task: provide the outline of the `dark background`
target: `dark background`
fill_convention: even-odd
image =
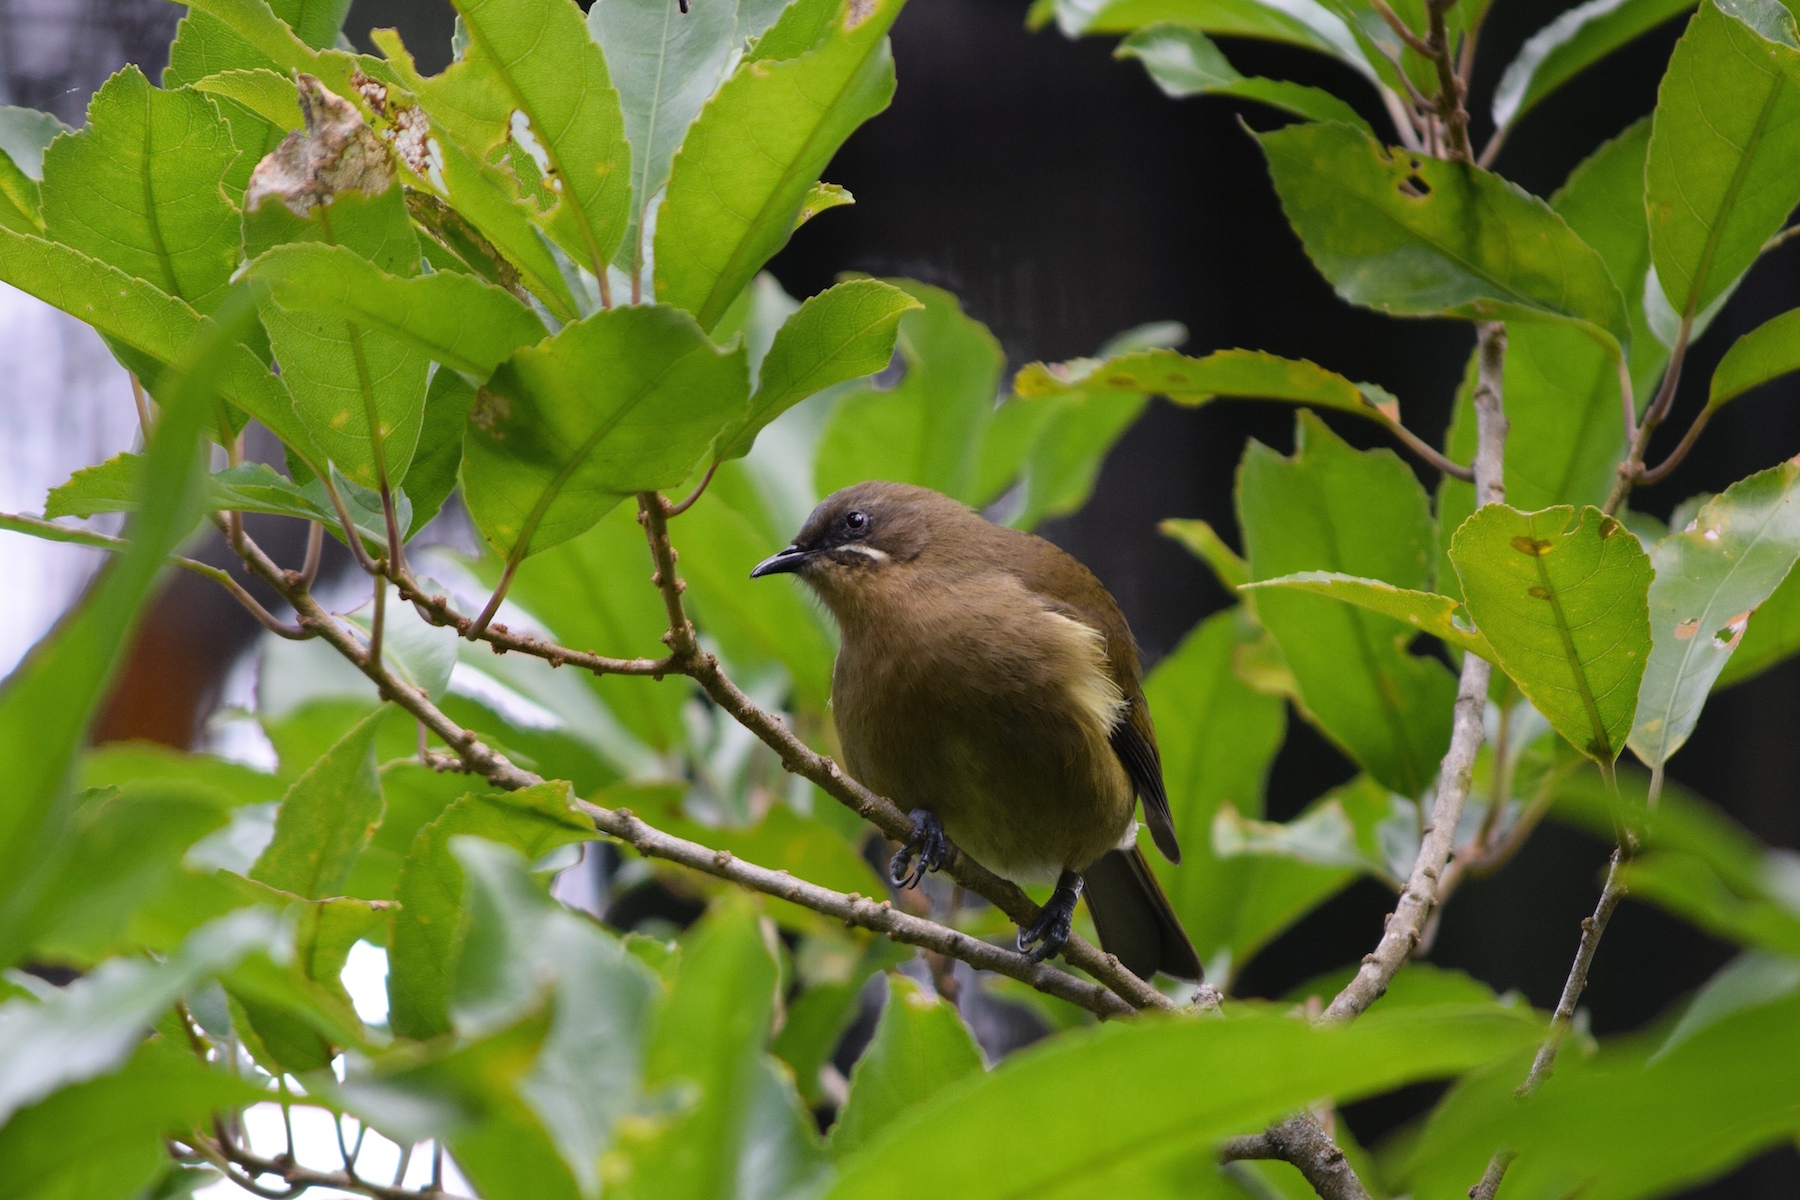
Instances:
[[[1352,378],[1377,381],[1401,397],[1411,426],[1430,441],[1440,439],[1473,334],[1463,323],[1395,320],[1343,305],[1311,267],[1282,219],[1257,150],[1238,120],[1267,128],[1270,112],[1217,99],[1167,100],[1134,63],[1111,60],[1112,38],[1069,42],[1053,30],[1028,35],[1018,0],[911,0],[892,33],[900,83],[893,107],[854,136],[825,177],[852,190],[858,202],[807,225],[771,267],[793,295],[814,294],[845,270],[912,277],[949,288],[1000,338],[1013,365],[1089,353],[1120,329],[1167,318],[1187,324],[1193,354],[1239,345],[1315,360]],[[1232,477],[1247,437],[1291,449],[1291,409],[1222,402],[1194,412],[1158,401],[1111,454],[1089,506],[1044,531],[1091,565],[1118,598],[1152,661],[1228,598],[1196,560],[1154,532],[1162,517],[1203,517],[1232,537]],[[1497,878],[1469,883],[1447,910],[1433,960],[1554,1006],[1608,848],[1558,826],[1547,826]],[[1717,697],[1669,772],[1775,846],[1800,847],[1800,806],[1794,794],[1800,660]],[[158,0],[0,0],[0,69],[11,101],[52,108],[78,124],[87,91],[127,58],[158,70],[178,10]],[[182,740],[236,649],[251,639],[253,626],[186,579],[159,606],[108,719],[108,732]],[[1657,83],[1682,21],[1643,38],[1548,99],[1521,123],[1495,168],[1531,191],[1547,196],[1588,152],[1654,106]],[[1584,998],[1596,1033],[1626,1031],[1651,1021],[1730,958],[1734,949],[1648,907],[1627,901],[1611,924]],[[1800,451],[1799,384],[1788,380],[1733,403],[1670,483],[1639,493],[1634,505],[1662,516],[1690,493],[1715,489]],[[1323,969],[1356,961],[1376,940],[1392,897],[1366,883],[1297,926],[1256,960],[1241,983],[1246,994],[1278,995]],[[1800,301],[1792,246],[1760,264],[1690,358],[1672,421],[1650,456],[1657,460],[1702,403],[1713,366],[1736,336]],[[1493,86],[1518,45],[1566,6],[1559,0],[1500,0],[1487,20],[1471,108],[1478,145],[1492,128],[1485,114]],[[1284,819],[1353,772],[1348,761],[1296,721],[1271,781],[1270,815]],[[1387,121],[1366,84],[1346,69],[1302,51],[1238,41],[1228,51],[1238,69],[1332,87],[1383,129]],[[356,0],[347,28],[360,41],[371,26],[397,25],[426,70],[447,62],[451,9],[437,0]],[[1784,1148],[1695,1195],[1768,1198],[1800,1196],[1800,1156]],[[1354,1109],[1351,1126],[1371,1137],[1429,1098],[1417,1095]],[[61,62],[21,51],[56,21],[77,29]],[[1357,444],[1379,444],[1366,425],[1333,422]]]

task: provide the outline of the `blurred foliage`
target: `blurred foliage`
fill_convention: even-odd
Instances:
[[[1359,1],[1037,0],[1033,22],[1113,34],[1170,97],[1231,95],[1302,118],[1260,138],[1282,207],[1313,261],[1346,301],[1393,313],[1505,321],[1511,500],[1474,514],[1472,491],[1448,477],[1434,499],[1390,450],[1353,450],[1317,413],[1349,414],[1404,433],[1395,397],[1315,364],[1242,349],[1183,355],[1179,326],[1146,325],[1068,362],[1008,371],[998,340],[943,289],[856,277],[797,301],[762,269],[800,223],[853,200],[819,175],[896,86],[888,32],[903,0],[601,0],[460,0],[455,63],[425,78],[391,30],[372,57],[340,49],[344,0],[194,0],[158,87],[132,66],[107,82],[74,132],[31,110],[0,108],[0,278],[91,323],[158,403],[144,449],[85,469],[3,527],[120,551],[82,605],[14,672],[0,706],[0,1173],[10,1197],[170,1197],[216,1179],[229,1115],[256,1104],[317,1107],[407,1145],[439,1145],[482,1197],[902,1196],[929,1175],[957,1195],[1269,1196],[1298,1186],[1287,1168],[1215,1162],[1215,1144],[1303,1106],[1453,1079],[1429,1115],[1382,1146],[1344,1148],[1376,1195],[1460,1196],[1501,1146],[1517,1155],[1504,1196],[1654,1196],[1715,1174],[1800,1130],[1800,865],[1660,778],[1711,694],[1800,650],[1796,467],[1784,463],[1685,507],[1667,532],[1598,511],[1627,445],[1611,428],[1627,384],[1642,404],[1800,201],[1800,32],[1774,0],[1705,0],[1676,49],[1653,116],[1597,150],[1548,204],[1482,168],[1386,147],[1342,97],[1236,71],[1212,37],[1271,38],[1340,59],[1391,97],[1440,86],[1431,64]],[[908,948],[599,841],[579,798],[632,812],[677,837],[844,892],[886,896],[872,833],[678,676],[595,675],[458,638],[388,591],[343,616],[408,686],[547,783],[505,794],[441,770],[443,747],[325,644],[264,638],[253,710],[214,718],[267,767],[134,744],[85,747],[94,714],[165,560],[210,514],[253,511],[320,523],[370,557],[392,556],[441,511],[468,515],[482,551],[411,548],[418,576],[470,613],[496,592],[507,629],[611,657],[657,656],[668,621],[631,495],[704,489],[673,529],[699,635],[751,697],[827,753],[835,630],[797,590],[744,583],[828,491],[869,478],[922,483],[1023,530],[1084,505],[1108,451],[1157,394],[1190,406],[1232,396],[1300,405],[1292,455],[1250,444],[1237,480],[1239,553],[1203,522],[1168,525],[1241,600],[1198,626],[1145,680],[1185,860],[1154,869],[1224,991],[1262,947],[1360,876],[1399,889],[1417,855],[1455,695],[1445,654],[1480,653],[1501,667],[1488,719],[1509,736],[1480,757],[1459,847],[1482,853],[1550,817],[1637,843],[1630,893],[1745,948],[1702,991],[1643,1033],[1568,1041],[1545,1088],[1515,1097],[1545,1018],[1469,978],[1417,963],[1353,1026],[1315,1029],[1276,1003],[1107,1024],[1011,981],[965,975],[961,1008]],[[1633,0],[1575,8],[1527,42],[1494,100],[1501,136],[1546,93],[1687,4]],[[1265,819],[1266,778],[1295,716],[1341,747],[1362,772],[1285,823]],[[1800,365],[1792,312],[1748,334],[1723,359],[1707,412]],[[992,1062],[966,1019],[976,1004],[1033,1012],[1053,1033],[1031,1051]],[[286,463],[205,469],[203,438],[231,447],[251,419],[282,439]],[[385,1017],[344,985],[353,954],[386,954]],[[562,902],[609,863],[604,921]],[[935,910],[980,937],[1007,932],[989,907]],[[1471,376],[1443,454],[1472,456]],[[123,541],[49,522],[128,512]],[[1349,978],[1327,962],[1291,1003],[1325,1001]],[[1447,34],[1474,38],[1484,6],[1452,6]],[[1612,767],[1627,744],[1653,775]],[[1392,6],[1423,36],[1423,3]]]

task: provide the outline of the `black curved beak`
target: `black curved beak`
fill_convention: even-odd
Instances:
[[[759,563],[749,575],[753,579],[775,574],[797,572],[812,553],[795,545],[790,546]]]

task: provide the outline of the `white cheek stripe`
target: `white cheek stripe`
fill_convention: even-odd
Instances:
[[[882,550],[862,544],[850,543],[834,548],[839,551],[861,556],[873,562],[884,563],[890,560],[890,556]]]

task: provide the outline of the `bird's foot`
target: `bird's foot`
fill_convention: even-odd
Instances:
[[[1075,909],[1083,887],[1082,876],[1066,869],[1060,876],[1054,892],[1042,910],[1038,920],[1030,926],[1021,929],[1017,939],[1017,948],[1033,962],[1042,962],[1060,952],[1070,936]]]
[[[939,818],[931,811],[920,808],[909,813],[913,823],[909,839],[892,858],[889,867],[890,880],[901,889],[916,887],[927,872],[939,870],[948,855],[950,844]]]

